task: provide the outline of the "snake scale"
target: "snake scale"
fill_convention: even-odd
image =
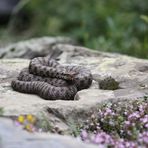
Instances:
[[[24,93],[36,94],[43,98],[43,99],[50,100],[73,100],[76,93],[80,90],[89,88],[92,82],[92,76],[90,70],[87,69],[81,66],[63,65],[59,64],[56,60],[52,59],[47,56],[48,57],[38,57],[31,60],[28,68],[24,68],[20,73],[16,80],[13,80],[11,83],[12,88],[16,91]]]

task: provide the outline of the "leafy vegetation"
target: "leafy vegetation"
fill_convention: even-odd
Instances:
[[[11,34],[17,33],[25,38],[37,36],[47,35],[52,36],[69,36],[76,39],[82,45],[98,50],[108,51],[113,52],[117,52],[121,53],[135,56],[143,58],[148,58],[148,53],[147,55],[148,47],[148,0],[126,0],[122,1],[116,0],[87,0],[83,1],[77,0],[56,0],[52,1],[46,0],[22,0],[13,15],[7,29],[11,32],[14,32]],[[17,13],[23,10],[29,15],[29,18],[25,18],[26,20],[25,22],[18,19]]]

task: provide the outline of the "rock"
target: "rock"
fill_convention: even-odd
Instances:
[[[24,41],[21,41],[17,43],[14,43],[6,47],[1,47],[0,50],[0,58],[25,58],[30,59],[39,56],[44,56],[50,53],[51,51],[52,46],[59,43],[63,44],[64,43],[69,44],[73,44],[75,43],[72,39],[64,37],[43,37],[41,38],[37,38]]]
[[[76,94],[74,101],[62,101],[64,100],[50,101],[44,100],[38,96],[34,95],[25,94],[13,91],[10,86],[10,81],[15,78],[20,70],[28,65],[29,60],[15,59],[6,59],[0,60],[0,98],[1,100],[0,107],[4,108],[4,115],[15,115],[26,114],[30,113],[38,116],[41,113],[46,113],[48,118],[54,125],[59,126],[65,130],[68,128],[68,124],[72,122],[85,120],[91,113],[93,111],[97,110],[99,106],[100,106],[106,102],[112,101],[125,100],[129,100],[143,97],[148,95],[148,70],[146,66],[148,62],[147,60],[139,59],[123,55],[100,52],[95,51],[82,47],[62,44],[58,44],[53,46],[52,50],[56,52],[57,51],[61,51],[61,53],[57,58],[61,64],[73,64],[85,66],[90,69],[93,75],[93,81],[92,86],[88,89],[80,91]],[[98,82],[108,76],[110,76],[116,80],[119,84],[120,89],[112,90],[100,90],[98,87]]]
[[[63,136],[52,134],[46,133],[36,133],[34,134],[24,131],[20,128],[16,127],[10,119],[0,118],[0,148],[83,148],[81,147],[90,148],[95,148],[99,147],[94,145],[88,144],[86,144],[77,139],[67,136]]]

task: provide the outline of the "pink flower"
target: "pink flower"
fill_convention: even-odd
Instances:
[[[146,128],[148,128],[148,123],[143,126]]]
[[[140,115],[138,111],[134,112],[128,116],[128,120],[131,120],[129,121],[134,120],[135,120],[141,117],[140,116]]]
[[[111,115],[115,115],[115,113],[109,108],[108,107],[105,111],[104,116]]]
[[[87,134],[86,130],[82,130],[81,134],[80,135],[83,141],[85,141],[88,137],[88,132]]]
[[[148,145],[148,131],[146,131],[140,134],[139,135],[138,141],[141,143]]]
[[[146,123],[148,123],[148,115],[145,115],[144,117],[140,119],[141,122],[145,124]]]
[[[140,105],[139,106],[139,111],[142,113],[144,113],[144,108],[142,104]]]
[[[111,136],[104,132],[100,132],[96,134],[93,140],[94,143],[99,144],[104,144],[111,145],[113,142],[113,140]]]
[[[129,126],[130,125],[130,121],[126,121],[124,122],[126,126]]]

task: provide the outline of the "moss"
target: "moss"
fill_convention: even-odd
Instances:
[[[119,82],[117,82],[114,78],[110,77],[108,77],[104,79],[99,82],[99,85],[100,89],[109,90],[115,90],[119,88]]]

